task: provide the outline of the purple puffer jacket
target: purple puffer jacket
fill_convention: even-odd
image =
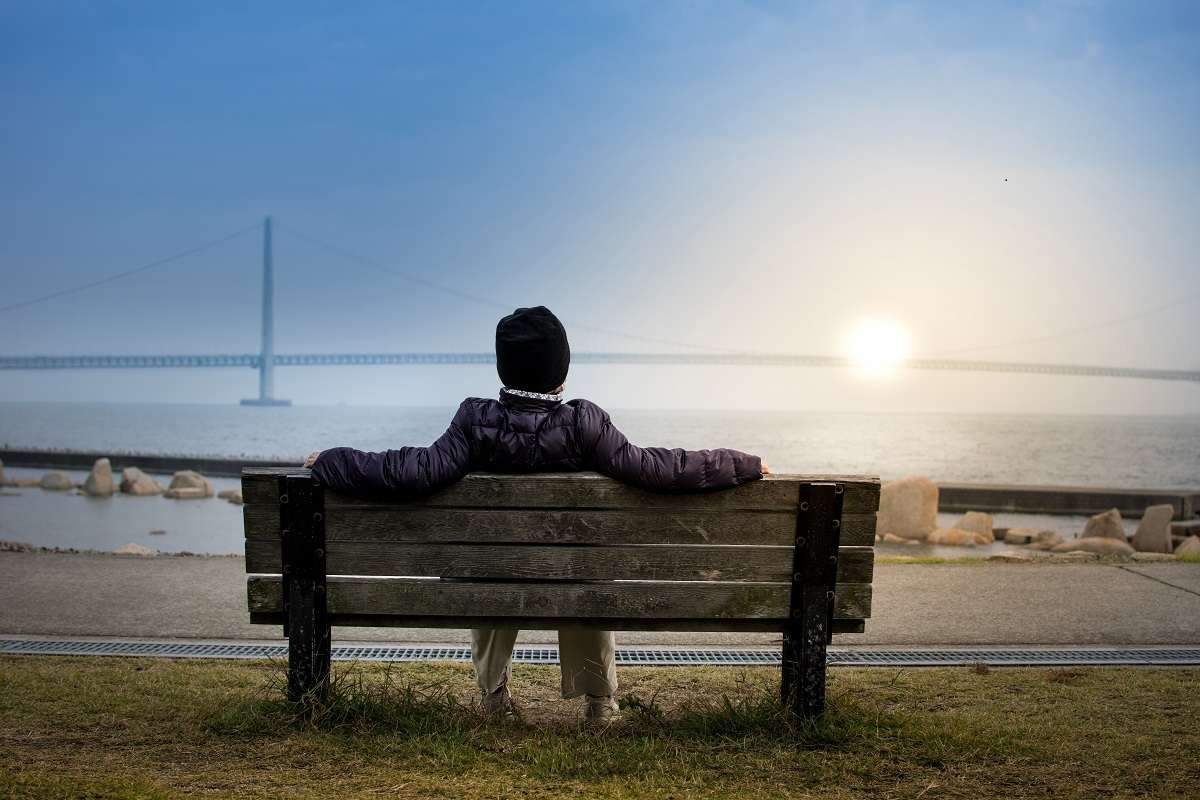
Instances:
[[[602,409],[587,400],[560,401],[520,396],[501,391],[500,401],[470,397],[462,402],[447,431],[429,447],[403,447],[373,454],[343,447],[322,451],[311,473],[326,486],[338,492],[361,495],[377,495],[390,493],[429,494],[453,483],[472,470],[514,473],[594,470],[632,485],[659,492],[680,492],[725,489],[762,477],[759,457],[728,449],[688,451],[682,449],[644,448],[630,444]]]

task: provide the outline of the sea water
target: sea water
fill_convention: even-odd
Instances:
[[[609,409],[615,423],[636,444],[691,448],[732,447],[758,454],[775,472],[864,473],[890,478],[916,474],[947,482],[1043,484],[1133,488],[1182,488],[1200,486],[1200,415],[1176,417],[904,414],[635,410]],[[274,458],[297,463],[307,452],[342,445],[374,450],[430,443],[445,430],[453,408],[322,406],[263,408],[220,405],[57,403],[1,403],[0,443],[7,447]],[[32,489],[6,490],[0,498],[0,540],[29,542],[35,545],[105,550],[133,541],[168,552],[236,553],[242,549],[240,510],[224,501],[172,501],[160,497],[99,499]],[[997,524],[1045,524],[1069,533],[1081,523],[1073,518],[1028,518],[1021,515],[997,515]],[[7,468],[10,477],[36,476],[40,471]],[[235,479],[215,479],[219,489],[238,485]]]

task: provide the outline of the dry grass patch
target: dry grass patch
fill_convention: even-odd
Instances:
[[[1196,682],[1200,670],[1107,668],[1064,670],[951,668],[927,670],[834,669],[830,674],[830,710],[819,722],[789,729],[776,702],[777,668],[622,668],[624,718],[603,731],[582,728],[577,703],[559,700],[557,668],[517,667],[513,688],[525,710],[520,723],[486,724],[479,716],[469,668],[456,664],[335,664],[336,686],[328,703],[309,716],[282,699],[280,665],[256,662],[89,658],[12,657],[0,659],[0,794],[11,797],[337,796],[342,797],[754,797],[890,798],[985,797],[1185,797],[1199,786]]]

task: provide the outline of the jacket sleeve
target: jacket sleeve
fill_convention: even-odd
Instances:
[[[597,406],[585,401],[580,404],[580,433],[588,467],[626,483],[659,492],[682,492],[725,489],[761,478],[761,459],[757,456],[726,448],[691,451],[677,448],[641,447],[634,445],[613,425],[609,415]]]
[[[455,482],[468,472],[470,464],[470,446],[467,433],[470,424],[468,403],[463,402],[445,433],[429,447],[408,446],[380,452],[366,452],[347,447],[340,447],[322,451],[312,468],[312,475],[329,488],[342,493],[362,496],[388,494],[430,494]]]

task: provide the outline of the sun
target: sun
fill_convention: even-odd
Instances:
[[[901,323],[890,317],[875,316],[862,319],[851,328],[846,338],[845,351],[852,365],[864,374],[871,377],[881,377],[889,375],[902,366],[910,354],[910,337],[907,330]]]

